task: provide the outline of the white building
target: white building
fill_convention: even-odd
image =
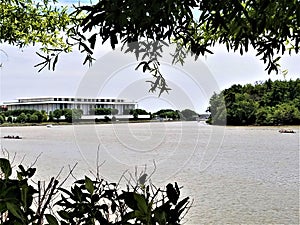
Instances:
[[[3,104],[7,110],[26,109],[31,109],[40,111],[43,110],[47,112],[48,115],[51,110],[52,112],[57,109],[73,109],[75,108],[83,110],[83,115],[89,115],[91,109],[98,108],[114,108],[118,110],[118,114],[123,114],[125,109],[135,109],[137,104],[136,102],[132,101],[127,101],[126,99],[116,98],[104,98],[72,97],[59,97],[36,97],[18,98],[14,101],[4,102]]]

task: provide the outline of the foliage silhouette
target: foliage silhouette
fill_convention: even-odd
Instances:
[[[144,173],[133,184],[129,181],[125,188],[121,189],[119,183],[111,183],[97,177],[94,180],[86,176],[82,179],[76,180],[70,189],[65,188],[58,186],[59,182],[53,177],[45,189],[42,189],[40,180],[35,186],[30,180],[37,170],[31,167],[26,170],[21,164],[17,173],[17,179],[12,179],[12,167],[9,160],[5,158],[0,158],[0,220],[1,224],[28,224],[39,225],[46,224],[55,225],[59,224],[63,225],[70,224],[114,224],[118,225],[129,224],[180,224],[190,206],[189,196],[180,200],[180,189],[176,182],[174,185],[170,183],[166,186],[166,190],[156,188],[152,183],[146,184],[149,179],[145,179],[141,183],[141,177],[147,178]],[[37,205],[33,204],[37,201]]]

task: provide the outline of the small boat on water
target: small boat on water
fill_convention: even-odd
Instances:
[[[17,135],[16,136],[12,135],[6,135],[8,136],[4,136],[3,138],[8,139],[21,139],[23,138]]]
[[[279,132],[282,133],[296,133],[294,130],[290,129],[280,129]]]
[[[52,128],[54,126],[51,124],[46,125],[47,128]]]

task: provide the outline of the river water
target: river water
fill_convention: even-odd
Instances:
[[[1,138],[1,147],[9,152],[11,159],[16,152],[15,166],[22,160],[24,165],[29,165],[38,157],[35,167],[39,170],[34,179],[49,180],[50,176],[55,176],[63,169],[58,178],[64,179],[72,166],[78,163],[73,173],[77,178],[81,178],[85,174],[96,173],[97,164],[100,175],[110,181],[117,182],[126,170],[125,177],[137,179],[140,173],[151,174],[150,181],[161,188],[169,182],[177,182],[182,187],[182,197],[189,196],[193,199],[193,204],[184,221],[188,224],[299,224],[299,127],[289,127],[297,132],[293,134],[283,134],[278,132],[279,127],[225,127],[211,126],[195,122],[154,122],[150,123],[124,124],[54,126],[50,128],[44,126],[28,127],[4,127],[0,128],[1,137],[8,135],[20,135],[22,140],[5,139]]]

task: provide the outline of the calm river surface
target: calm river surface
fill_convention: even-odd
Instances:
[[[23,164],[30,165],[36,157],[40,155],[35,166],[39,169],[35,178],[47,180],[52,176],[56,176],[63,166],[64,169],[59,178],[63,179],[73,165],[78,162],[74,175],[79,178],[96,170],[97,164],[101,164],[100,172],[103,177],[114,182],[118,181],[123,172],[127,170],[135,177],[135,167],[139,174],[146,169],[146,174],[150,174],[155,171],[151,178],[154,185],[163,187],[168,182],[177,181],[179,185],[183,186],[182,197],[189,195],[193,200],[193,205],[186,217],[186,224],[299,224],[299,127],[290,127],[298,133],[292,134],[281,134],[278,127],[217,127],[195,122],[172,122],[168,123],[152,122],[154,123],[93,125],[55,126],[48,128],[43,126],[31,127],[0,127],[0,137],[7,135],[17,135],[22,136],[23,140],[0,139],[1,147],[10,153],[10,158],[16,153],[15,165],[25,156]]]

